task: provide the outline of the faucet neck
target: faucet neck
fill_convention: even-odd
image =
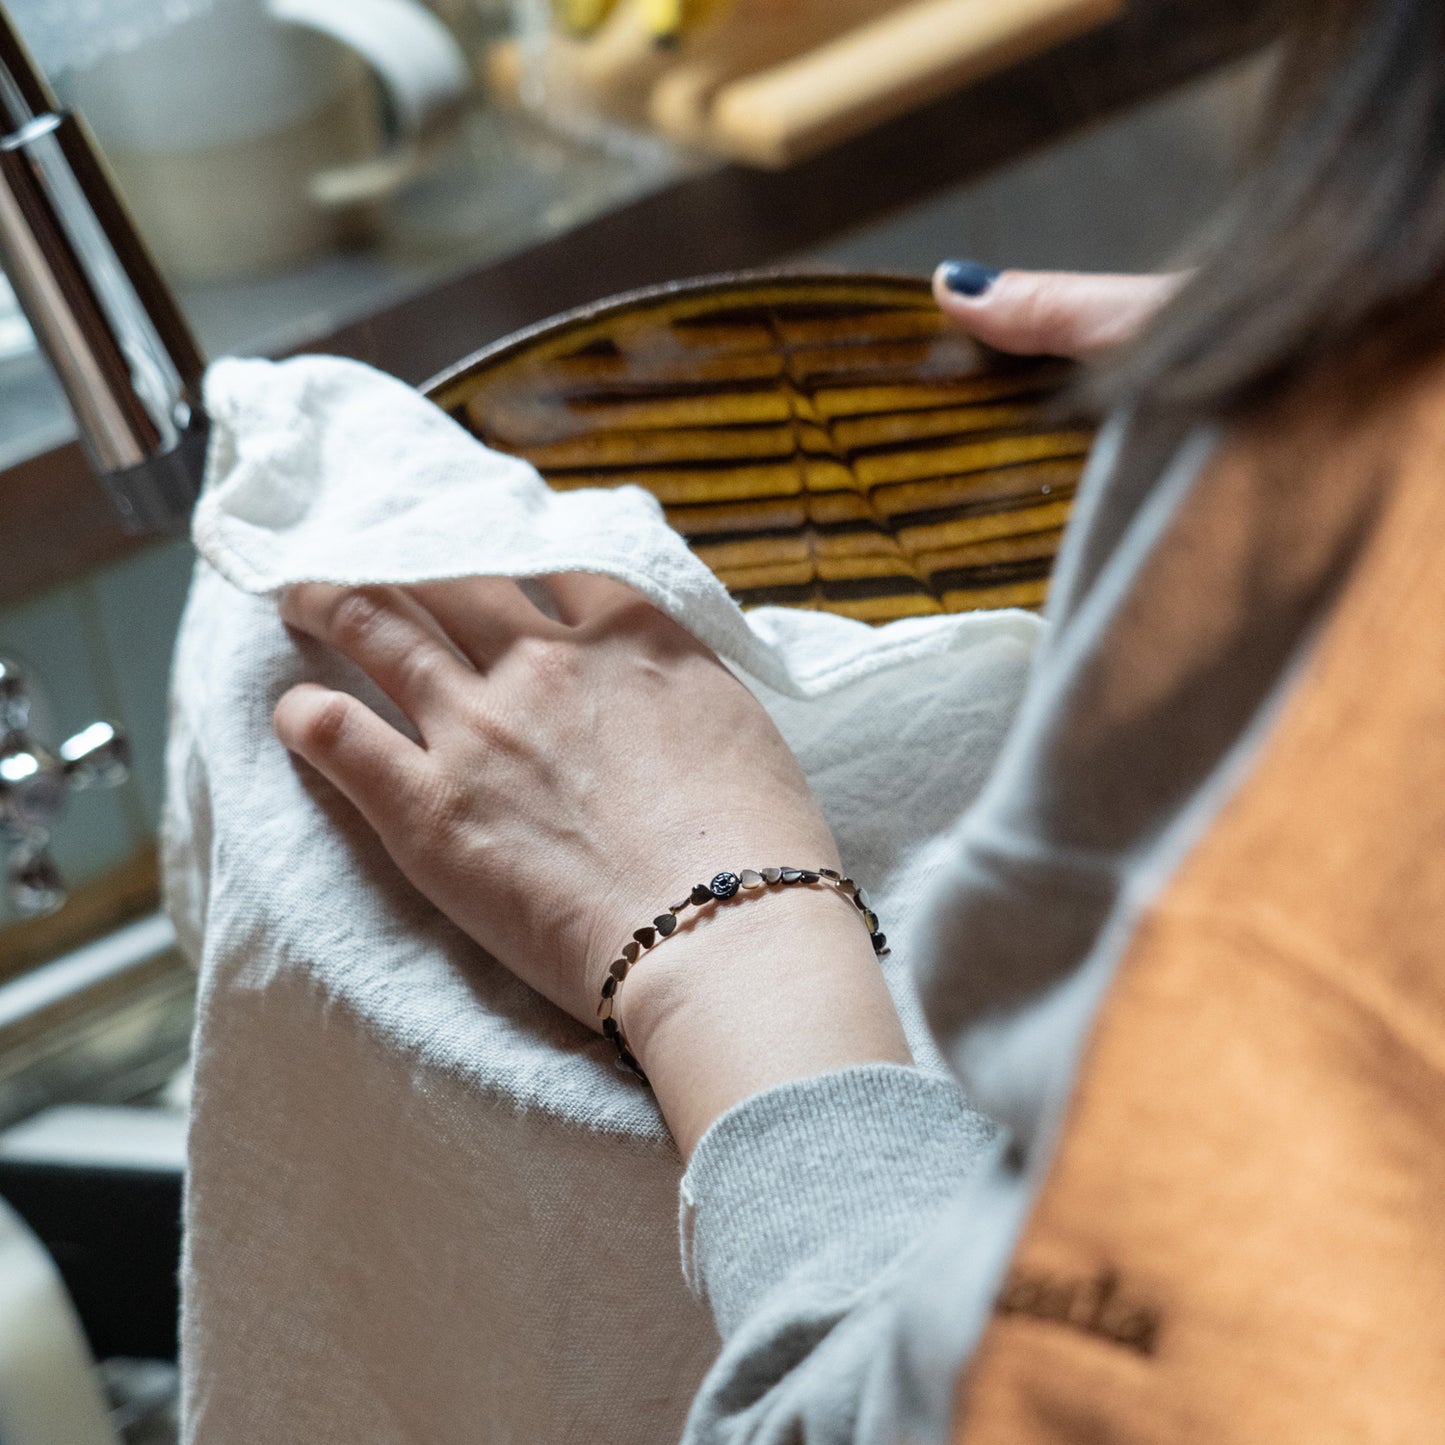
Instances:
[[[77,420],[81,442],[131,531],[184,531],[201,484],[207,429],[200,386],[205,362],[178,304],[138,233],[80,117],[61,109],[0,2],[0,259],[41,348],[50,360]]]
[[[0,5],[0,128],[7,135],[23,129],[28,123],[59,108],[56,96],[31,55],[13,22]]]

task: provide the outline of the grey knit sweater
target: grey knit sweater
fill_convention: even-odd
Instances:
[[[1017,723],[987,789],[958,829],[921,933],[928,942],[920,981],[931,1027],[956,1076],[942,1079],[894,1066],[858,1068],[784,1086],[744,1102],[717,1121],[696,1149],[682,1186],[683,1270],[713,1310],[724,1344],[689,1416],[687,1445],[889,1445],[947,1439],[958,1376],[980,1336],[1057,1131],[1083,1040],[1138,916],[1235,788],[1332,594],[1367,498],[1310,495],[1308,476],[1256,476],[1260,495],[1240,494],[1239,472],[1207,466],[1217,439],[1118,420],[1100,437],[1057,568],[1048,631]]]

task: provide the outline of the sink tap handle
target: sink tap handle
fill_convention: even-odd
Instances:
[[[26,680],[14,663],[0,657],[0,850],[4,853],[10,898],[21,915],[36,916],[56,911],[66,900],[65,887],[49,850],[50,833],[64,813],[71,791],[119,786],[129,776],[130,750],[123,732],[108,722],[91,723],[51,751],[28,735],[32,695]]]

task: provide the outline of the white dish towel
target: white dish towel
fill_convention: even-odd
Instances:
[[[626,581],[715,649],[756,689],[800,758],[839,838],[846,866],[868,885],[895,945],[886,973],[921,1064],[939,1068],[908,974],[909,935],[945,836],[980,789],[1019,702],[1040,622],[1021,611],[914,620],[875,629],[819,613],[765,608],[743,615],[640,489],[554,494],[524,463],[487,451],[406,386],[351,362],[220,362],[206,383],[215,432],[208,483],[194,520],[200,560],[177,648],[164,857],[170,909],[201,974],[184,1259],[183,1373],[186,1440],[207,1445],[500,1442],[658,1445],[676,1438],[691,1395],[717,1348],[711,1320],[681,1282],[676,1234],[679,1163],[648,1092],[614,1067],[609,1047],[516,982],[413,893],[342,798],[289,758],[272,736],[269,714],[284,689],[307,676],[352,689],[396,717],[353,668],[282,628],[273,594],[302,579],[351,584],[591,569]]]

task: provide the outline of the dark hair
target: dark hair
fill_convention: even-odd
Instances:
[[[1325,365],[1359,366],[1372,373],[1408,364],[1445,347],[1445,0],[1296,0],[1281,7],[1286,39],[1252,170],[1202,255],[1200,268],[1135,345],[1099,381],[1111,400],[1144,395],[1160,407],[1200,415],[1237,415]]]

